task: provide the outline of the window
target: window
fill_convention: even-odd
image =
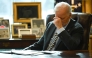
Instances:
[[[42,19],[45,19],[48,14],[53,12],[54,4],[54,0],[9,0],[3,1],[5,0],[0,0],[0,17],[3,17],[5,19],[9,19],[11,25],[12,23],[13,25],[13,2],[41,2],[42,10]]]

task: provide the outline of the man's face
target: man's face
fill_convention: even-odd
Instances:
[[[55,12],[55,17],[59,17],[61,19],[62,23],[63,26],[67,25],[70,19],[71,15],[72,14],[68,12],[67,9],[68,8],[62,8],[64,7],[60,8],[56,11]]]

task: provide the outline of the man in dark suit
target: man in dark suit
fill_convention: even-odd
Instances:
[[[82,40],[83,33],[83,29],[81,25],[76,21],[71,18],[71,7],[68,3],[64,2],[59,2],[61,3],[57,3],[54,10],[55,10],[55,17],[52,19],[54,20],[49,23],[48,24],[45,31],[43,36],[40,38],[38,42],[34,43],[35,44],[28,46],[30,47],[28,47],[24,49],[39,50],[49,50],[47,49],[49,45],[51,40],[53,39],[53,36],[56,32],[58,35],[58,39],[57,39],[55,44],[51,50],[57,50],[61,51],[62,50],[78,50],[79,46],[80,46],[80,43]]]

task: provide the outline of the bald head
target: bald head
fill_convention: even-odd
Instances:
[[[57,3],[54,9],[55,11],[62,10],[66,10],[66,12],[71,13],[71,6],[66,2],[61,2]]]
[[[57,3],[54,10],[55,10],[55,17],[56,17],[60,18],[63,26],[66,26],[70,20],[71,16],[71,7],[68,3],[64,2],[61,2]]]

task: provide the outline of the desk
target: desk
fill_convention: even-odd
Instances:
[[[54,51],[55,53],[50,54],[46,54],[32,55],[22,55],[12,54],[8,54],[0,53],[0,58],[92,58],[92,57],[88,51],[83,51],[85,50],[81,51]]]
[[[35,42],[39,41],[37,40],[25,40],[16,39],[12,40],[0,40],[0,49],[19,49],[24,48],[34,43]]]

